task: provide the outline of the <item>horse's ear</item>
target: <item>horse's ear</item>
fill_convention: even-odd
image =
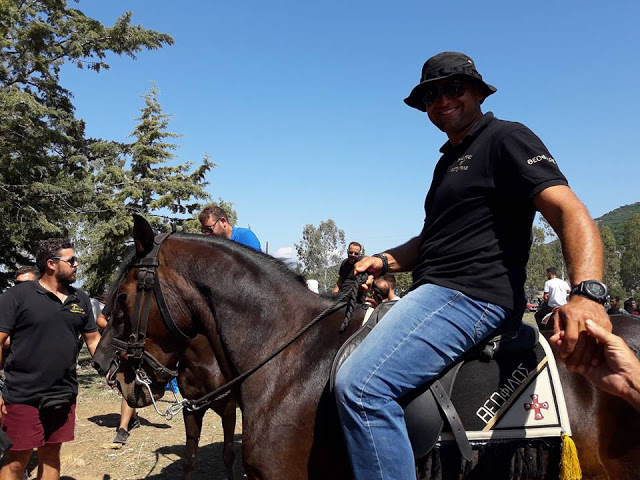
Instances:
[[[145,255],[151,251],[153,247],[154,237],[154,233],[149,223],[141,215],[133,214],[134,222],[133,237],[136,250],[139,255]]]

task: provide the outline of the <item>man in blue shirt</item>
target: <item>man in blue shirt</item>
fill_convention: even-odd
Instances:
[[[226,212],[220,207],[216,205],[211,205],[204,208],[198,217],[201,224],[201,230],[204,235],[214,235],[221,236],[261,252],[260,242],[256,236],[250,229],[235,227],[229,223]]]

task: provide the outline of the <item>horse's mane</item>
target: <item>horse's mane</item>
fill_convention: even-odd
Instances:
[[[233,241],[215,236],[205,236],[196,234],[182,233],[175,233],[168,237],[192,242],[216,245],[226,250],[245,258],[263,268],[276,273],[283,282],[290,282],[291,285],[302,286],[307,289],[306,279],[301,275],[295,273],[281,260]],[[134,247],[132,245],[128,250],[123,260],[118,268],[116,279],[111,285],[105,298],[105,312],[112,313],[117,295],[120,286],[127,276],[130,267],[139,256]],[[171,291],[167,293],[171,296]]]
[[[217,245],[224,249],[237,254],[247,259],[261,267],[275,272],[286,280],[296,284],[302,285],[307,289],[307,285],[305,277],[294,272],[281,260],[265,253],[256,251],[254,249],[233,241],[223,238],[211,235],[207,236],[195,234],[183,233],[176,233],[171,236],[173,237],[193,242]]]

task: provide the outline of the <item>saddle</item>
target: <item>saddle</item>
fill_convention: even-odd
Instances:
[[[464,460],[471,462],[472,456],[471,442],[511,439],[526,439],[546,437],[559,437],[561,432],[570,432],[567,413],[552,354],[544,337],[540,337],[536,323],[519,322],[515,328],[495,336],[480,344],[447,369],[441,376],[397,400],[404,410],[406,425],[416,461],[423,460],[437,444],[455,442]],[[336,374],[343,363],[396,302],[385,302],[376,308],[364,325],[345,342],[335,357],[331,372],[330,387],[333,391]]]

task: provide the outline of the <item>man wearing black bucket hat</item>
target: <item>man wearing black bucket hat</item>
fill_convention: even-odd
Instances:
[[[358,261],[354,271],[371,273],[367,285],[376,277],[389,272],[413,271],[413,289],[396,304],[348,359],[337,375],[336,390],[339,412],[354,474],[357,479],[415,479],[414,461],[401,407],[395,400],[436,377],[464,353],[497,331],[518,326],[525,304],[524,285],[534,214],[539,210],[560,237],[573,288],[571,300],[555,313],[555,334],[551,339],[559,348],[570,370],[583,372],[601,360],[601,352],[585,331],[588,318],[611,331],[611,326],[603,307],[607,292],[603,283],[602,246],[598,230],[583,204],[570,189],[554,158],[537,136],[522,124],[499,120],[490,113],[482,114],[481,103],[498,90],[484,81],[470,56],[455,52],[443,52],[425,62],[420,81],[404,102],[427,114],[432,123],[447,135],[425,202],[425,220],[421,233],[402,245]]]

